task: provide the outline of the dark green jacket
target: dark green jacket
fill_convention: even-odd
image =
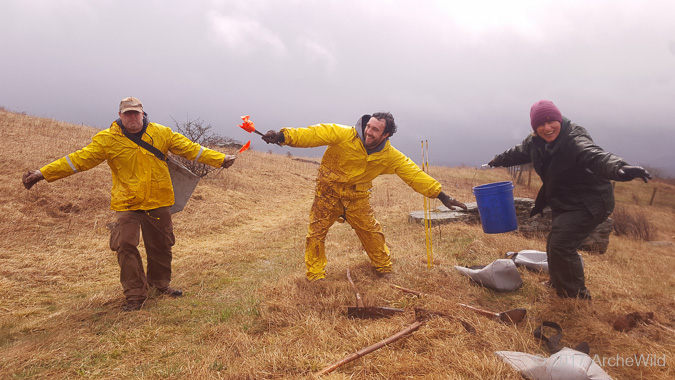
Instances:
[[[594,143],[587,131],[564,117],[559,136],[554,142],[548,144],[540,137],[531,135],[524,139],[522,143],[496,156],[492,162],[495,166],[511,166],[532,163],[535,171],[541,177],[543,184],[538,194],[531,215],[539,214],[547,204],[554,213],[575,210],[588,210],[595,216],[607,216],[613,211],[614,205],[613,189],[610,180],[620,180],[617,173],[622,166],[627,165],[620,157],[605,151]]]

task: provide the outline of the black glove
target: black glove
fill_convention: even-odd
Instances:
[[[652,179],[651,174],[645,169],[639,166],[630,166],[626,165],[618,170],[618,174],[619,178],[623,181],[628,181],[632,180],[636,178],[641,178],[646,184],[648,181],[648,179]]]
[[[465,211],[469,208],[463,203],[458,201],[441,191],[437,197],[445,206],[451,210],[454,210],[454,206],[459,207],[465,210]]]
[[[39,170],[33,170],[27,172],[23,175],[22,182],[26,189],[30,189],[34,184],[45,178]]]
[[[275,144],[279,144],[285,141],[284,134],[281,132],[277,132],[273,130],[269,130],[266,134],[262,136],[263,141],[264,141],[268,144],[272,143]]]
[[[495,167],[498,166],[495,162],[495,158],[494,158],[487,164],[491,167]]]

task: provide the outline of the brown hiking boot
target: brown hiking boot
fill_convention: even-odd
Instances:
[[[182,290],[169,287],[166,288],[162,289],[159,289],[158,287],[157,291],[159,294],[166,295],[173,297],[181,297],[183,294]]]
[[[143,306],[145,302],[145,300],[127,300],[125,304],[125,305],[122,306],[122,311],[127,312],[136,311],[140,310]]]

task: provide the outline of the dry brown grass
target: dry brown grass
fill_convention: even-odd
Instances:
[[[432,294],[421,299],[393,290],[375,276],[354,232],[346,224],[336,224],[328,234],[329,276],[321,283],[308,283],[304,278],[303,244],[317,166],[282,155],[246,151],[231,169],[203,179],[185,210],[174,217],[176,236],[173,284],[186,292],[180,299],[153,297],[140,312],[121,313],[119,307],[123,302],[116,259],[107,246],[108,232],[105,226],[114,217],[109,208],[110,173],[106,165],[51,184],[41,183],[28,192],[20,185],[21,174],[77,149],[90,141],[95,129],[0,111],[0,127],[5,145],[2,151],[0,235],[0,378],[250,378],[312,378],[312,373],[413,323],[413,307],[442,311],[466,319],[479,330],[475,335],[466,333],[459,323],[434,318],[411,336],[342,367],[325,378],[340,379],[454,378],[513,379],[521,378],[492,354],[501,349],[547,355],[531,333],[542,320],[557,321],[565,330],[563,343],[569,347],[588,340],[592,355],[625,357],[642,354],[666,355],[666,367],[604,367],[616,379],[668,379],[673,377],[673,334],[648,324],[625,333],[612,330],[611,321],[631,311],[654,311],[658,322],[672,327],[675,320],[673,247],[655,247],[640,241],[614,236],[605,256],[584,254],[588,285],[595,297],[591,303],[559,299],[540,283],[547,276],[522,270],[525,286],[517,292],[500,294],[472,285],[451,266],[486,264],[510,251],[545,248],[545,240],[525,238],[516,233],[487,235],[477,226],[459,224],[434,227],[435,267],[427,269],[423,226],[407,224],[407,213],[422,208],[422,199],[394,175],[377,178],[371,201],[392,249],[396,284]],[[659,239],[672,241],[675,228],[671,185],[634,183],[617,184],[617,200],[623,204],[639,203],[659,231]],[[463,201],[473,201],[470,186],[509,178],[506,171],[432,167],[430,172],[442,182],[447,192]],[[346,308],[356,303],[344,275],[348,266],[368,305],[403,307],[408,312],[391,319],[367,321],[346,319]],[[518,307],[528,308],[527,320],[516,327],[502,325],[457,308],[458,301],[497,311]],[[516,196],[534,196],[537,184],[516,187]],[[659,186],[660,203],[647,207],[652,186]]]
[[[647,241],[651,241],[655,239],[658,233],[655,226],[651,222],[645,212],[641,210],[637,211],[632,211],[625,207],[621,206],[616,208],[612,214],[612,218],[614,222],[614,232],[618,235],[624,235],[630,238]]]

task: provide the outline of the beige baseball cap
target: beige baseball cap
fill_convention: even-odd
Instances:
[[[128,111],[134,111],[143,112],[143,107],[142,103],[138,98],[132,97],[127,97],[123,99],[122,99],[119,106],[119,111],[120,113],[124,113]]]

